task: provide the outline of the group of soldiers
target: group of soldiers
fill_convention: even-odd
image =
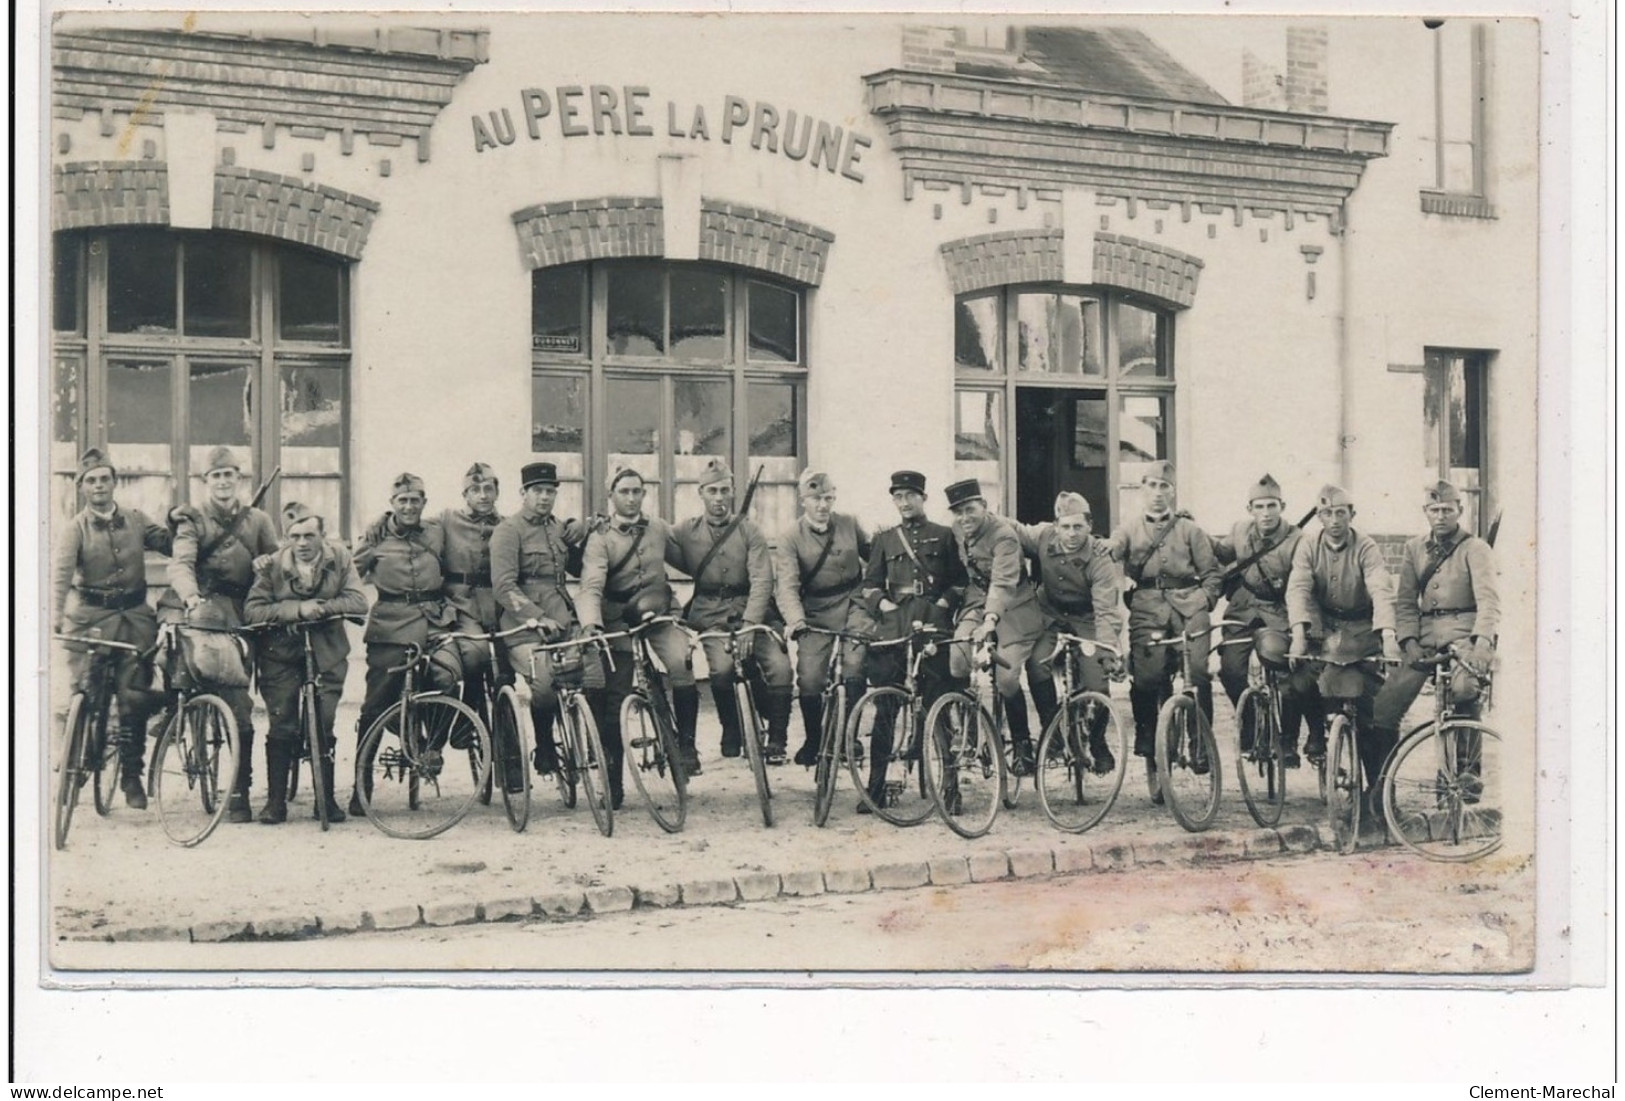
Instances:
[[[1135,755],[1151,758],[1157,717],[1182,658],[1163,639],[1186,634],[1200,707],[1212,718],[1208,665],[1210,616],[1226,600],[1224,635],[1254,642],[1222,648],[1219,677],[1233,705],[1247,684],[1249,653],[1284,671],[1281,709],[1287,766],[1297,767],[1299,727],[1308,724],[1307,756],[1323,755],[1326,707],[1351,696],[1370,735],[1360,741],[1370,788],[1426,675],[1411,665],[1446,647],[1458,651],[1457,695],[1468,700],[1492,663],[1499,609],[1491,548],[1461,528],[1460,493],[1445,481],[1426,489],[1427,534],[1406,543],[1396,592],[1376,542],[1353,528],[1354,503],[1335,485],[1319,491],[1313,535],[1285,520],[1281,487],[1267,474],[1249,489],[1248,516],[1216,540],[1176,507],[1175,468],[1158,461],[1143,474],[1141,510],[1107,538],[1094,535],[1086,498],[1061,492],[1051,522],[1027,525],[994,514],[974,478],[945,489],[952,528],[928,519],[926,477],[898,470],[888,488],[900,522],[872,536],[854,517],[835,511],[836,487],[828,474],[810,469],[799,478],[800,519],[773,541],[736,509],[734,474],[713,457],[697,481],[702,514],[673,524],[645,513],[645,479],[631,467],[614,467],[604,484],[608,512],[584,521],[555,515],[560,481],[554,463],[523,465],[518,512],[499,515],[499,476],[479,461],[463,475],[463,506],[428,515],[424,480],[407,472],[391,483],[389,508],[350,549],[327,537],[324,517],[297,503],[283,508],[281,537],[267,514],[240,501],[241,463],[223,446],[208,455],[203,505],[174,507],[160,524],[114,501],[114,465],[95,448],[81,458],[77,480],[85,505],[59,539],[52,564],[55,631],[152,648],[159,618],[214,628],[254,624],[256,679],[267,709],[265,824],[286,821],[289,767],[299,751],[298,690],[306,675],[303,642],[290,627],[304,623],[314,647],[328,819],[345,819],[333,794],[334,722],[349,660],[344,618],[365,615],[366,674],[358,737],[400,696],[406,656],[438,635],[505,632],[504,653],[536,726],[536,770],[552,771],[558,678],[578,678],[603,734],[613,805],[623,801],[620,705],[632,688],[631,661],[600,662],[594,635],[626,650],[625,628],[642,624],[665,672],[683,769],[692,777],[703,770],[695,737],[700,703],[690,632],[701,632],[724,758],[740,756],[744,737],[733,686],[748,675],[768,732],[767,761],[784,765],[795,697],[805,733],[795,763],[815,763],[829,675],[842,677],[849,710],[868,686],[904,683],[906,654],[849,643],[833,663],[837,635],[893,640],[927,625],[942,635],[918,669],[925,702],[970,680],[977,645],[992,640],[1002,660],[994,670],[1017,772],[1035,767],[1029,693],[1042,730],[1059,708],[1051,659],[1062,631],[1104,644],[1082,663],[1082,687],[1103,691],[1126,671],[1119,655],[1126,607]],[[150,657],[124,652],[115,667],[124,796],[130,807],[145,807],[142,777],[147,725],[156,707]],[[254,732],[247,688],[217,688],[237,719],[239,772],[227,808],[231,822],[249,822]],[[476,699],[489,663],[476,642],[434,648],[433,686]],[[892,715],[881,715],[868,764],[870,797],[883,799]],[[168,554],[168,587],[154,609],[147,603],[144,552]],[[781,630],[752,633],[743,670],[723,634],[761,624]],[[1117,764],[1099,728],[1089,731],[1094,768],[1108,774]],[[87,645],[67,642],[75,688],[91,670]],[[517,747],[502,744],[505,783],[523,782]],[[692,599],[679,608],[669,567],[692,581]],[[572,638],[583,645],[540,653],[538,646]]]

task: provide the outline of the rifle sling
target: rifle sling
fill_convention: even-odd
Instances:
[[[691,576],[694,588],[688,601],[684,606],[684,616],[688,614],[698,596],[702,576],[722,546],[737,530],[743,518],[743,512],[737,512],[718,538],[714,539]]]

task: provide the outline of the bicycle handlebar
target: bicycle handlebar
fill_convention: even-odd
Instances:
[[[137,653],[142,652],[140,647],[133,644],[108,639],[60,634],[52,634],[53,639],[98,647],[124,650]]]
[[[921,637],[929,638],[933,636],[946,635],[947,632],[933,625],[916,620],[912,623],[910,633],[890,639],[868,641],[867,645],[872,649],[884,649],[910,643]]]
[[[1120,650],[1111,644],[1085,638],[1064,632],[1058,632],[1056,636],[1057,642],[1062,645],[1075,645],[1087,656],[1092,656],[1096,650],[1103,650],[1116,657],[1122,657]],[[1053,654],[1050,660],[1054,660]],[[1060,652],[1058,648],[1056,653]]]
[[[1196,639],[1228,627],[1248,628],[1252,624],[1226,620],[1209,625],[1209,627],[1188,632],[1183,632],[1164,638],[1152,638],[1144,644],[1148,646],[1183,646]],[[1241,638],[1220,644],[1225,645],[1243,641]],[[1244,641],[1252,641],[1249,635]]]
[[[863,633],[842,631],[809,624],[804,624],[799,633],[814,633],[826,635],[842,641],[853,642],[868,645],[875,641],[874,636]]]
[[[366,621],[365,617],[342,614],[334,614],[314,619],[287,621],[272,621],[260,623],[246,624],[239,629],[247,633],[258,633],[284,629],[306,629],[334,622],[343,621],[364,627]],[[192,625],[180,624],[178,626],[189,627]],[[210,628],[194,628],[206,630]]]
[[[526,624],[522,624],[516,627],[503,631],[475,633],[467,632],[452,632],[435,635],[431,637],[431,644],[438,646],[450,641],[466,641],[485,642],[501,640],[532,629]]]
[[[758,633],[765,633],[778,642],[781,647],[785,645],[785,638],[776,630],[767,624],[742,625],[733,629],[714,629],[703,632],[691,632],[691,636],[695,641],[716,640],[733,640]]]

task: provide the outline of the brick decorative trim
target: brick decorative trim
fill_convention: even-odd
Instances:
[[[1492,203],[1482,196],[1474,194],[1436,191],[1425,189],[1420,192],[1420,209],[1426,213],[1491,220],[1496,218],[1496,211]]]
[[[376,201],[327,186],[313,184],[266,171],[223,166],[215,171],[214,227],[268,236],[334,253],[351,260],[360,260],[372,222],[381,207]]]
[[[53,168],[52,209],[52,230],[65,230],[115,225],[169,225],[167,166],[153,161],[105,161],[77,163]]]
[[[1059,230],[1018,230],[977,236],[946,243],[940,246],[956,296],[1007,284],[1063,282],[1063,233]],[[1120,234],[1096,233],[1092,267],[1092,283],[1126,289],[1183,307],[1193,305],[1203,261],[1194,256]]]
[[[517,211],[512,215],[524,263],[529,270],[598,259],[665,256],[662,200],[652,197],[604,197],[540,204]],[[821,282],[833,233],[770,211],[711,200],[702,200],[699,259],[757,270],[813,287]]]

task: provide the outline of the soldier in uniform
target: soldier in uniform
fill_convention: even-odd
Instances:
[[[86,504],[65,527],[52,558],[53,628],[56,634],[99,637],[149,650],[156,641],[157,619],[147,602],[144,551],[170,553],[172,540],[168,529],[153,522],[138,510],[121,508],[115,500],[116,471],[102,451],[91,448],[81,457],[76,480]],[[118,740],[124,798],[131,808],[144,810],[147,804],[142,779],[147,727],[153,708],[151,659],[118,649],[113,664],[119,719]],[[90,667],[90,651],[80,644],[66,643],[69,673],[74,691],[86,690]]]
[[[951,529],[925,518],[926,478],[916,471],[898,471],[891,476],[890,495],[901,522],[876,534],[864,575],[863,601],[876,622],[877,636],[888,639],[905,637],[916,622],[945,631],[951,629],[954,609],[967,581]],[[889,698],[881,703],[872,737],[873,749],[867,786],[872,799],[883,799],[896,713],[895,704]],[[868,657],[868,677],[871,685],[902,685],[906,675],[907,652],[899,647],[871,650]],[[946,688],[949,676],[947,647],[942,647],[919,663],[921,701],[927,708]],[[859,800],[858,813],[870,813],[869,804]]]
[[[1292,629],[1291,657],[1311,655],[1311,641],[1317,642],[1322,655],[1343,661],[1379,656],[1398,658],[1393,592],[1386,564],[1375,542],[1352,527],[1355,510],[1349,495],[1338,486],[1326,485],[1317,494],[1317,514],[1322,528],[1315,536],[1303,535],[1295,549],[1287,589],[1287,606]],[[1371,701],[1381,683],[1381,675],[1369,666],[1325,666],[1319,676],[1319,689],[1328,706],[1334,700],[1356,698],[1361,728],[1371,730]],[[1373,737],[1358,740],[1368,792],[1374,790],[1387,750],[1379,751]]]
[[[634,468],[614,467],[605,483],[613,512],[608,522],[587,536],[578,605],[583,634],[603,633],[607,625],[634,626],[646,616],[669,613],[673,598],[665,564],[670,536],[666,522],[643,514],[645,487],[642,476]],[[684,773],[690,777],[700,772],[695,739],[699,703],[687,636],[674,624],[662,624],[648,638],[666,671]],[[612,802],[617,808],[622,800],[624,751],[619,711],[632,686],[631,640],[616,640],[612,647],[624,654],[606,675],[606,693],[599,721],[608,760]]]
[[[398,699],[404,682],[404,672],[390,670],[405,665],[409,646],[424,647],[431,632],[453,629],[458,611],[445,600],[442,564],[445,548],[445,532],[439,523],[422,518],[427,499],[423,479],[405,472],[392,482],[389,511],[365,531],[353,558],[360,577],[376,586],[377,599],[369,612],[364,638],[367,650],[365,692],[357,727],[358,742],[376,720]],[[429,672],[430,683],[437,689],[452,690],[462,681],[462,668],[455,649],[437,648]],[[349,806],[350,815],[364,814],[358,794],[353,791]]]
[[[723,459],[711,458],[698,480],[698,491],[704,506],[703,515],[673,524],[667,562],[694,579],[694,595],[684,617],[692,628],[703,631],[761,624],[767,621],[773,597],[773,572],[768,545],[758,526],[734,512],[734,474]],[[769,728],[768,762],[784,763],[791,701],[792,673],[787,652],[766,633],[753,634],[751,655],[759,672],[760,708]],[[707,639],[704,643],[713,697],[722,729],[721,753],[725,757],[738,757],[742,750],[742,726],[733,690],[737,671],[722,639]]]
[[[1452,677],[1452,699],[1465,709],[1473,709],[1493,660],[1500,614],[1496,564],[1490,544],[1460,528],[1462,510],[1459,491],[1448,482],[1439,481],[1425,491],[1424,511],[1431,531],[1407,542],[1400,567],[1395,608],[1396,635],[1406,661],[1414,663],[1453,647],[1461,659]],[[1429,675],[1406,664],[1393,669],[1374,700],[1370,738],[1386,757],[1396,743],[1400,724]]]
[[[550,774],[557,766],[552,730],[559,711],[554,675],[581,677],[584,663],[579,651],[563,650],[550,655],[536,652],[537,645],[563,638],[577,626],[576,608],[566,589],[567,574],[580,575],[586,531],[577,521],[561,522],[553,512],[560,485],[555,463],[534,461],[521,470],[522,509],[496,526],[490,542],[490,569],[500,610],[500,629],[529,628],[505,640],[509,660],[528,686],[529,705],[536,734],[535,760],[538,771]],[[595,700],[602,695],[602,677],[594,654],[588,661],[588,686]],[[511,779],[521,783],[517,769],[510,769]]]
[[[1023,549],[1033,564],[1039,606],[1046,626],[1026,665],[1027,680],[1042,728],[1046,728],[1060,707],[1054,684],[1052,659],[1059,631],[1107,644],[1112,652],[1098,652],[1080,663],[1081,682],[1072,687],[1109,694],[1108,678],[1121,674],[1122,660],[1117,656],[1123,623],[1119,594],[1121,587],[1120,571],[1104,541],[1093,537],[1091,509],[1086,499],[1075,492],[1062,492],[1056,497],[1053,523],[1016,526]],[[1106,776],[1116,769],[1116,760],[1105,738],[1105,715],[1088,731],[1094,772]]]
[[[1128,589],[1131,689],[1130,695],[1136,731],[1134,754],[1152,759],[1159,708],[1171,691],[1173,674],[1182,661],[1176,647],[1151,645],[1155,634],[1197,633],[1188,643],[1199,706],[1211,723],[1212,697],[1208,669],[1210,613],[1221,593],[1221,577],[1210,537],[1183,512],[1175,512],[1175,471],[1171,462],[1159,461],[1151,464],[1142,476],[1142,515],[1127,522],[1111,536],[1112,556],[1122,563]],[[1209,764],[1201,755],[1202,743],[1198,739],[1193,771],[1205,772]]]
[[[1290,625],[1285,602],[1287,580],[1301,530],[1283,517],[1284,501],[1279,484],[1267,473],[1250,489],[1248,507],[1251,518],[1237,522],[1229,534],[1213,541],[1218,562],[1232,567],[1224,582],[1229,596],[1224,619],[1238,625],[1225,627],[1226,640],[1251,635],[1261,660],[1283,668],[1290,641]],[[1297,735],[1305,717],[1311,732],[1305,748],[1316,759],[1324,754],[1325,715],[1313,674],[1307,670],[1292,671],[1282,682],[1280,719],[1284,766],[1298,768]],[[1248,646],[1223,646],[1220,656],[1220,679],[1233,707],[1248,684]]]
[[[287,547],[254,561],[255,578],[243,608],[248,623],[288,625],[339,616],[361,616],[367,612],[367,599],[348,549],[326,540],[324,518],[301,505],[284,512]],[[299,725],[299,695],[305,677],[304,646],[299,632],[290,628],[263,633],[258,644],[258,684],[270,718],[266,741],[267,799],[258,820],[264,825],[286,822],[289,774],[298,757],[304,734]],[[345,821],[334,794],[335,719],[348,667],[350,647],[345,621],[335,619],[309,629],[318,677],[316,695],[322,783],[329,822]]]
[[[774,550],[774,570],[777,601],[791,638],[797,639],[796,680],[806,739],[794,757],[797,765],[815,765],[822,729],[826,668],[835,637],[806,631],[809,626],[865,634],[872,633],[874,624],[858,595],[871,545],[868,535],[853,517],[833,511],[837,489],[826,473],[808,470],[799,478],[798,491],[803,514],[794,526],[780,535]],[[865,646],[848,642],[843,649],[841,673],[845,686],[848,714],[864,692]]]
[[[254,577],[254,559],[277,551],[279,543],[272,519],[263,512],[238,500],[240,466],[230,449],[222,446],[210,451],[203,477],[209,494],[202,508],[183,506],[170,512],[177,525],[168,575],[170,589],[158,603],[159,615],[168,620],[181,620],[203,627],[242,627],[244,604]],[[251,785],[253,740],[252,706],[247,687],[209,686],[232,710],[238,729],[238,776],[228,804],[228,819],[237,824],[253,820],[248,797]]]
[[[1013,522],[990,513],[977,479],[967,479],[948,486],[945,493],[955,523],[958,551],[969,581],[959,616],[949,664],[953,678],[968,684],[973,656],[965,639],[979,644],[991,635],[1007,665],[994,667],[995,686],[1003,699],[1015,767],[1023,776],[1032,772],[1034,756],[1029,718],[1020,673],[1043,633],[1044,621],[1031,580],[1024,575],[1021,540]]]

